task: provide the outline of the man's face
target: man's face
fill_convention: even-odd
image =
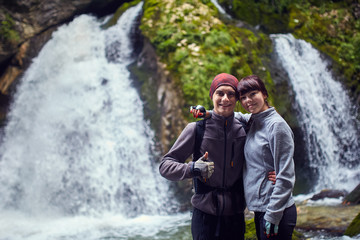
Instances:
[[[237,99],[236,98],[236,92],[231,86],[225,85],[222,86],[218,87],[215,91],[212,98],[214,106],[214,112],[222,116],[227,117],[233,114]]]

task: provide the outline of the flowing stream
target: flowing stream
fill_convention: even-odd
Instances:
[[[0,240],[37,239],[154,239],[153,236],[163,233],[169,236],[183,226],[189,226],[190,214],[169,214],[176,211],[177,202],[169,199],[169,183],[158,174],[158,166],[154,162],[153,133],[143,116],[143,106],[137,92],[133,87],[126,66],[133,61],[131,55],[133,51],[129,35],[136,18],[140,14],[142,7],[142,2],[123,14],[116,25],[106,30],[101,29],[103,22],[91,16],[81,15],[68,24],[60,27],[36,57],[19,84],[2,138],[0,149]]]
[[[360,150],[359,139],[360,133],[359,128],[360,124],[356,117],[356,110],[343,86],[339,82],[335,80],[328,68],[327,61],[321,57],[320,53],[310,44],[303,40],[296,39],[290,34],[277,34],[271,36],[273,40],[275,49],[279,62],[288,74],[290,84],[295,94],[295,102],[301,129],[304,134],[304,140],[307,150],[304,154],[309,161],[310,167],[314,169],[318,177],[317,181],[314,185],[313,191],[317,192],[324,189],[343,189],[349,191],[353,190],[360,182]]]

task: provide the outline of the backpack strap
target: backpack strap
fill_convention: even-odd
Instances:
[[[194,162],[198,160],[202,155],[200,151],[200,147],[202,142],[205,130],[206,125],[206,121],[205,119],[196,122],[195,142],[194,146],[193,159]]]
[[[206,124],[206,118],[202,120],[196,122],[195,137],[195,141],[193,155],[193,162],[196,162],[203,155],[200,151],[200,149],[202,142],[205,130]],[[193,186],[196,193],[204,193],[208,192],[212,190],[212,188],[207,186],[198,179],[198,177],[194,177],[193,180]]]

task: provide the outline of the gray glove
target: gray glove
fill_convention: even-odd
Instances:
[[[204,178],[210,178],[214,171],[214,162],[207,161],[203,158],[205,157],[202,157],[194,163],[194,172],[200,172],[200,175]]]

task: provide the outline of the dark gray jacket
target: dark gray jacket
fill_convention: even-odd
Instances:
[[[213,175],[203,184],[213,187],[213,191],[203,194],[195,193],[191,200],[192,205],[196,208],[209,214],[216,215],[234,215],[235,212],[239,213],[244,211],[244,202],[243,189],[237,186],[235,191],[230,190],[238,181],[242,181],[242,177],[244,158],[245,131],[240,122],[232,116],[227,118],[218,115],[213,112],[211,117],[206,120],[206,126],[204,135],[200,150],[202,156],[207,150],[208,154],[208,160],[214,162],[215,167]],[[182,132],[173,146],[167,154],[163,158],[159,166],[160,174],[169,180],[177,181],[193,177],[191,170],[192,161],[187,162],[188,158],[194,153],[196,122],[188,124]]]

